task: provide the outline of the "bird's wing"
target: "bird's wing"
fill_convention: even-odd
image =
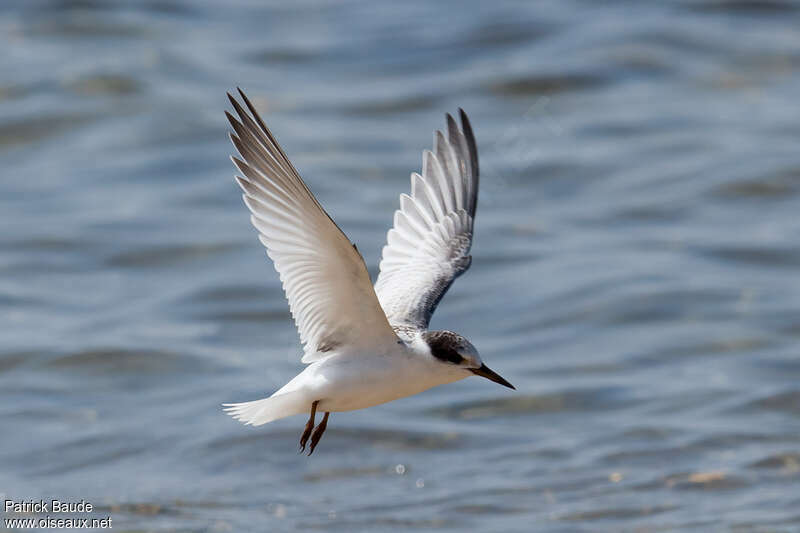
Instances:
[[[363,348],[365,352],[397,341],[377,298],[362,256],[316,200],[243,92],[239,91],[249,113],[229,94],[229,98],[239,118],[225,112],[234,130],[230,137],[242,158],[231,157],[242,175],[235,178],[244,192],[244,202],[251,212],[251,221],[260,233],[259,237],[280,276],[305,352],[303,362],[308,363],[324,358],[328,353],[346,344],[349,348]]]
[[[424,151],[422,175],[411,173],[411,195],[401,194],[400,207],[394,214],[394,227],[388,232],[386,245],[383,249],[380,271],[375,287],[379,300],[391,324],[419,328],[426,328],[437,305],[454,280],[469,268],[471,261],[470,251],[478,192],[479,173],[477,149],[471,125],[464,111],[460,109],[461,131],[451,115],[447,114],[447,133],[435,132],[434,151]]]

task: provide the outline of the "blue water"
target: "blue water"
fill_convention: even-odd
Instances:
[[[28,0],[0,4],[0,499],[86,500],[119,531],[627,531],[800,532],[800,2],[727,0],[652,2],[329,2]],[[311,459],[295,453],[305,420],[295,416],[254,430],[223,415],[220,403],[256,399],[272,392],[301,370],[299,343],[276,275],[256,238],[232,176],[225,93],[238,85],[247,91],[319,199],[362,252],[373,275],[397,199],[447,113],[463,107],[471,116],[480,151],[482,179],[471,270],[456,282],[435,315],[433,327],[457,330],[472,340],[487,363],[517,386],[517,393],[474,378],[370,410],[332,415],[327,433]]]

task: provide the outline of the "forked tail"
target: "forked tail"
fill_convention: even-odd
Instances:
[[[287,392],[259,400],[241,403],[229,404],[223,404],[224,411],[238,420],[248,425],[258,426],[286,417],[301,413],[311,406],[303,406],[304,400],[302,393],[296,392]]]

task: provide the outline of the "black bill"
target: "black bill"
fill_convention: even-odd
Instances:
[[[516,390],[514,386],[498,374],[492,370],[484,364],[480,368],[474,369],[470,369],[473,373],[479,376],[484,377],[492,381],[515,390]]]

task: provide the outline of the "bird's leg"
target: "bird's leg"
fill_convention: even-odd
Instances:
[[[323,419],[314,431],[313,435],[311,437],[310,450],[308,454],[310,456],[313,452],[326,428],[328,419],[330,412],[325,412]]]
[[[301,452],[305,451],[305,447],[309,437],[314,427],[316,410],[319,400],[312,402],[310,417],[301,436],[300,441]]]

